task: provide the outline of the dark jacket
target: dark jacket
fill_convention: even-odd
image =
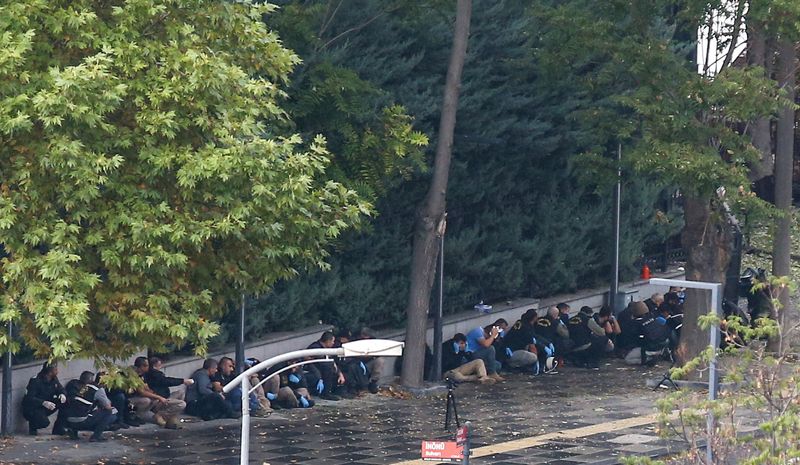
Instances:
[[[534,339],[535,341],[536,334],[533,326],[522,322],[523,321],[517,321],[511,328],[508,333],[504,338],[507,347],[514,351],[523,350],[527,350],[529,345],[535,344]]]
[[[162,371],[150,368],[143,378],[145,382],[150,388],[154,392],[160,396],[166,398],[170,398],[170,387],[173,387],[182,385],[184,380],[181,378],[167,377]]]
[[[63,414],[69,422],[76,423],[82,422],[96,407],[94,398],[98,388],[90,384],[85,384],[76,379],[69,382],[66,387],[66,393],[67,401],[63,409]]]
[[[201,399],[208,396],[216,394],[211,387],[211,380],[208,374],[207,370],[200,368],[193,373],[192,378],[194,380],[194,384],[188,386],[185,397],[185,400],[187,404],[193,401]]]
[[[458,367],[465,363],[469,360],[469,352],[463,351],[456,351],[454,345],[458,346],[452,338],[442,343],[442,373]]]
[[[43,402],[47,401],[52,402],[59,406],[60,403],[58,397],[66,392],[57,377],[49,381],[44,378],[38,376],[30,379],[26,389],[26,393],[22,401],[23,407],[29,408],[34,407],[41,407]]]
[[[570,336],[576,347],[583,346],[591,342],[591,337],[592,333],[589,327],[589,321],[592,317],[586,313],[581,312],[569,319],[569,330]]]

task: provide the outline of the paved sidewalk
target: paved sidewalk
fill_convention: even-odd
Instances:
[[[596,370],[567,367],[558,374],[533,377],[521,374],[508,375],[508,381],[492,386],[462,384],[456,390],[460,420],[471,420],[474,428],[472,464],[504,465],[539,464],[565,465],[617,463],[623,455],[661,455],[683,449],[683,444],[658,438],[654,431],[654,401],[664,393],[651,391],[644,385],[647,379],[659,378],[666,369],[665,365],[652,368],[626,366],[620,360],[611,360]],[[419,461],[421,440],[426,439],[452,439],[452,433],[444,432],[445,394],[409,399],[398,398],[384,393],[336,402],[320,402],[314,409],[277,411],[267,418],[254,418],[251,433],[251,463],[259,465],[298,464],[410,464],[433,463]],[[184,429],[176,431],[161,430],[149,425],[120,432],[105,444],[89,443],[84,435],[79,443],[48,435],[36,437],[18,436],[0,450],[0,464],[158,464],[183,465],[204,463],[215,464],[238,464],[240,423],[236,420],[208,422],[187,418]]]

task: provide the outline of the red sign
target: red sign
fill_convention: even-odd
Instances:
[[[468,433],[468,429],[466,425],[458,428],[456,432],[455,438],[458,445],[460,445],[464,444],[467,440]]]
[[[463,460],[463,447],[455,442],[453,441],[423,441],[421,448],[421,456],[422,460],[441,461],[457,461],[459,462]]]

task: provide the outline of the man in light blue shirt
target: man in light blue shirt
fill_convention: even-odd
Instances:
[[[493,344],[500,336],[503,329],[499,323],[503,323],[499,320],[492,325],[485,327],[487,328],[479,327],[475,328],[466,335],[467,341],[467,351],[472,353],[472,358],[483,360],[489,377],[493,378],[497,381],[505,381],[497,372],[499,365],[497,361],[495,348]]]

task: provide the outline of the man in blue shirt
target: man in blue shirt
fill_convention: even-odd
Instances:
[[[497,381],[505,381],[497,372],[499,365],[497,361],[495,348],[493,344],[500,336],[502,328],[496,323],[485,328],[479,327],[472,330],[466,335],[467,341],[467,351],[472,353],[473,359],[479,359],[483,360],[489,377],[493,378]]]

